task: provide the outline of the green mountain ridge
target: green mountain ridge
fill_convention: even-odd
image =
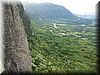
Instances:
[[[78,17],[72,13],[67,9],[63,6],[57,5],[50,3],[44,3],[36,4],[32,3],[30,4],[25,4],[24,7],[27,14],[29,15],[31,19],[37,19],[35,18],[40,19],[44,19],[48,20],[52,22],[58,22],[58,21],[71,24],[92,24],[92,20],[86,19],[79,17]]]

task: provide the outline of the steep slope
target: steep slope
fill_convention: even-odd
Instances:
[[[33,17],[36,16],[47,18],[54,18],[54,19],[58,18],[71,19],[76,19],[77,17],[73,15],[70,11],[65,8],[65,7],[53,4],[49,3],[42,3],[38,4],[31,4],[25,7],[27,12],[29,12],[29,15],[30,13]]]
[[[26,14],[25,15],[24,9],[22,4],[21,4],[16,5],[18,6],[20,16],[21,16],[23,22],[24,28],[25,26],[25,30],[27,34],[28,35],[32,35],[32,32],[30,24],[31,24],[30,19]]]
[[[30,52],[28,48],[27,36],[25,32],[24,24],[26,23],[24,23],[26,20],[27,24],[29,23],[29,19],[23,18],[21,17],[25,16],[26,17],[24,13],[22,16],[21,12],[25,13],[24,12],[24,11],[23,7],[21,3],[15,3],[5,2],[7,3],[3,3],[4,20],[4,29],[5,29],[4,33],[4,37],[5,51],[5,66],[4,64],[6,71],[21,72],[25,71],[29,71],[33,70],[31,68],[31,59]],[[20,10],[21,9],[23,10]]]
[[[26,13],[30,16],[30,18],[34,19],[38,18],[36,19],[45,19],[51,21],[52,21],[52,20],[56,22],[55,20],[57,20],[57,22],[60,21],[61,22],[62,21],[66,23],[75,24],[89,24],[92,22],[90,20],[81,18],[76,16],[63,6],[57,5],[50,3],[42,3],[38,4],[32,3],[28,3],[30,4],[24,4],[25,9]]]

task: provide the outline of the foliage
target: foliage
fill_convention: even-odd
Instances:
[[[48,25],[37,25],[36,21],[34,20],[33,20],[31,25],[33,28],[33,32],[34,34],[28,38],[29,43],[29,47],[31,51],[31,53],[33,65],[32,67],[34,72],[75,72],[73,71],[78,72],[96,72],[96,59],[97,61],[96,52],[97,48],[96,47],[96,32],[95,27],[89,26],[85,26],[85,27],[77,25],[67,25],[69,24],[63,25],[57,25],[57,28],[54,28],[52,24]],[[58,33],[64,33],[67,35],[60,34]]]

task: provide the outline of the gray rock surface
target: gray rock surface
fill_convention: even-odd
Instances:
[[[26,34],[24,25],[25,23],[23,22],[27,22],[28,25],[27,19],[22,17],[24,15],[24,16],[25,17],[25,15],[26,14],[22,14],[23,12],[24,13],[24,10],[22,4],[12,3],[7,2],[3,4],[4,20],[4,29],[5,29],[4,33],[4,37],[5,51],[4,49],[5,55],[5,66],[4,64],[6,71],[21,72],[27,72],[25,71],[31,72],[32,70],[32,62],[30,52],[28,46],[27,38],[27,34]],[[19,13],[21,12],[22,12],[22,13]],[[20,5],[22,6],[19,6]]]

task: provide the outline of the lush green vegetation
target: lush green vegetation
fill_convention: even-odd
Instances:
[[[35,20],[33,20],[31,25],[33,33],[32,31],[33,36],[28,36],[29,46],[29,47],[31,51],[33,65],[32,68],[34,72],[78,72],[96,72],[96,59],[97,61],[96,52],[97,48],[96,47],[96,27],[87,25],[87,26],[76,25],[72,25],[64,24],[65,25],[56,24],[56,28],[53,24],[48,24],[47,26],[44,22],[44,25],[38,25]]]

